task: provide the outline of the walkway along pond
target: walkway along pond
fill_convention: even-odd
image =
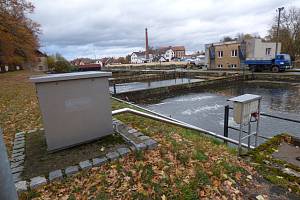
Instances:
[[[176,86],[159,88],[152,90],[144,90],[124,93],[118,96],[124,97],[125,93],[130,100],[146,108],[196,126],[218,134],[223,135],[224,117],[224,106],[230,104],[226,100],[232,97],[247,93],[262,95],[262,112],[273,115],[298,120],[300,120],[300,84],[295,83],[279,82],[253,81],[242,82],[238,77],[230,77],[232,78],[220,79],[221,83],[214,79],[215,84],[208,87],[204,82],[187,84],[180,87],[188,87],[191,85],[205,84],[193,88],[190,90],[177,90],[172,91]],[[295,136],[300,137],[300,124],[266,117],[262,117],[261,126],[261,135],[268,137],[276,135],[280,133],[287,132]],[[237,139],[238,133],[233,130],[229,130],[229,138]],[[231,111],[229,122],[230,126],[237,127],[233,120]],[[157,93],[158,89],[169,91],[166,93]],[[149,95],[144,96],[148,92],[152,93],[152,99]],[[265,142],[261,138],[258,143]]]
[[[155,88],[163,87],[167,86],[178,85],[189,83],[199,82],[204,80],[205,79],[201,79],[179,78],[174,78],[176,79],[160,80],[151,81],[143,82],[135,82],[125,83],[115,84],[115,86],[111,86],[110,87],[110,92],[114,92],[114,87],[115,87],[116,93],[130,92],[135,91],[148,89]]]

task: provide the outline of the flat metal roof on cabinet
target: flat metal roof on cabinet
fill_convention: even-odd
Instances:
[[[91,78],[104,77],[109,77],[113,74],[110,72],[104,72],[91,71],[87,72],[80,72],[68,73],[56,74],[52,74],[44,76],[40,76],[32,77],[30,79],[31,81],[37,83],[46,82],[61,81],[79,79]]]

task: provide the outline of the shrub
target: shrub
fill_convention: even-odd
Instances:
[[[68,61],[64,60],[60,60],[55,62],[54,71],[58,73],[64,73],[71,72],[75,69],[73,67]]]

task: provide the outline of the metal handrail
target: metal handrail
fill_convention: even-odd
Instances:
[[[169,118],[165,116],[163,117],[158,116],[139,111],[129,108],[125,108],[121,109],[112,111],[112,115],[116,115],[124,113],[128,113],[135,114],[140,116],[145,117],[163,122],[178,126],[192,130],[193,130],[207,134],[231,143],[234,144],[238,145],[239,143],[238,141],[233,139],[222,136],[215,133],[186,123],[178,120],[170,119],[166,119]],[[246,147],[248,148],[248,144],[242,143],[241,142],[241,146]],[[252,149],[255,147],[251,146],[249,147]]]
[[[189,125],[188,123],[180,121],[170,117],[164,115],[154,111],[150,110],[138,105],[132,103],[121,99],[114,97],[110,97],[115,100],[129,105],[145,111],[160,117],[171,120],[177,122]]]
[[[288,121],[298,123],[300,123],[300,120],[298,120],[282,117],[276,116],[264,113],[261,112],[260,115],[263,116],[264,116],[277,119]],[[231,107],[228,108],[233,110],[233,108]]]
[[[258,135],[258,137],[268,140],[269,139],[271,139],[271,137],[261,136],[263,135]],[[240,131],[239,129],[231,126],[229,126],[227,127],[233,130]],[[244,133],[248,133],[248,132],[243,130],[242,132]]]

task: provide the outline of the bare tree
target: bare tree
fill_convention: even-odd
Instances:
[[[260,38],[260,37],[257,33],[256,35],[254,34],[244,33],[246,34],[242,33],[238,33],[236,36],[237,40],[241,41],[254,38]]]
[[[284,10],[280,19],[279,36],[279,42],[281,42],[282,46],[281,51],[285,53],[289,53],[294,60],[297,55],[300,55],[300,8],[292,7],[287,10]],[[278,16],[277,15],[274,19],[273,24],[269,31],[269,35],[266,38],[267,40],[272,41],[276,41],[277,25]]]
[[[229,37],[231,36],[224,36],[224,38],[220,41],[225,42],[233,41],[236,39]]]

